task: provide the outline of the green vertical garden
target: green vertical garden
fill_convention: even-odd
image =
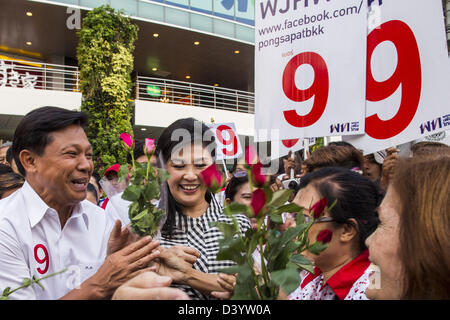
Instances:
[[[78,33],[79,39],[77,50],[77,55],[80,72],[80,88],[83,98],[81,109],[89,115],[89,123],[87,134],[94,151],[94,161],[97,169],[102,172],[106,168],[115,163],[125,163],[126,155],[119,137],[122,132],[133,133],[131,121],[132,107],[130,102],[132,86],[131,74],[134,62],[133,54],[138,28],[131,20],[109,6],[101,6],[89,12],[83,20],[82,27]]]

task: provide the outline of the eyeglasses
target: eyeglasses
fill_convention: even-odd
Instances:
[[[304,219],[305,223],[309,223],[313,221],[314,220],[314,224],[315,223],[329,222],[336,221],[331,217],[326,216],[315,219],[315,220],[310,216],[304,214]]]
[[[238,171],[234,173],[233,172],[233,176],[237,178],[242,177],[246,177],[247,175],[247,171]]]

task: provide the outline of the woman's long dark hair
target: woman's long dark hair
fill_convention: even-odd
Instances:
[[[157,147],[155,152],[158,162],[158,167],[165,167],[175,148],[179,148],[187,144],[201,143],[203,147],[210,151],[211,157],[215,160],[215,150],[216,146],[215,139],[213,134],[207,125],[193,118],[184,118],[174,122],[165,129],[158,140]],[[166,220],[161,230],[162,234],[170,239],[176,226],[177,212],[182,212],[181,207],[174,198],[166,182],[163,186],[161,192],[161,202],[166,202],[159,205],[167,212]],[[212,196],[208,191],[205,196],[205,201],[210,202]]]

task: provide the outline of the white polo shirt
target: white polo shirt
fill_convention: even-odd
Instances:
[[[104,210],[85,200],[78,204],[62,230],[57,212],[45,203],[26,181],[23,187],[8,197],[0,201],[0,290],[10,287],[14,289],[22,285],[24,278],[41,278],[67,268],[66,272],[46,279],[41,282],[45,290],[36,284],[19,290],[10,295],[10,299],[58,299],[65,295],[94,274],[103,263],[106,256],[107,244],[114,221],[105,214]]]

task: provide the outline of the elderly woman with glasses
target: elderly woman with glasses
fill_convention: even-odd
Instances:
[[[311,205],[324,198],[328,200],[328,204],[337,203],[329,210],[325,210],[324,214],[315,220],[308,233],[310,243],[314,243],[319,233],[324,234],[328,233],[328,247],[317,256],[309,252],[304,253],[307,258],[314,262],[314,274],[308,273],[304,276],[298,289],[289,295],[289,299],[296,300],[326,300],[337,299],[344,300],[362,299],[366,300],[365,291],[370,282],[370,267],[369,254],[365,242],[366,238],[376,229],[379,222],[376,210],[381,201],[380,193],[376,184],[366,177],[362,175],[345,168],[330,167],[317,170],[304,176],[301,181],[298,192],[294,200],[299,206],[303,207],[306,221],[311,219],[309,209]]]

